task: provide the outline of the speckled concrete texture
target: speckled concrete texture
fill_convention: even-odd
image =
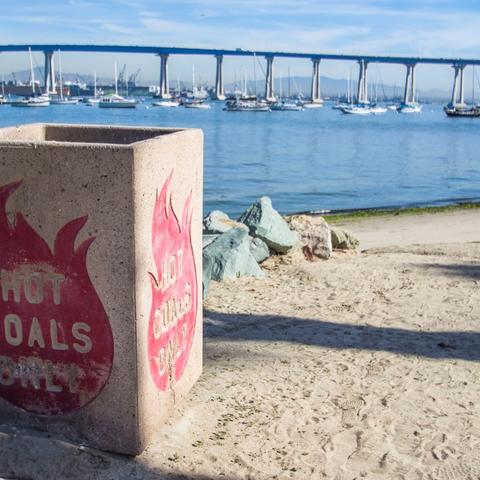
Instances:
[[[0,225],[0,299],[3,303],[0,321],[0,423],[37,429],[105,450],[134,455],[140,453],[161,428],[180,398],[185,395],[200,375],[202,367],[201,242],[203,163],[203,138],[201,130],[102,126],[33,124],[0,129],[0,198],[5,187],[7,227]],[[68,255],[62,242],[68,235],[73,233],[75,255]],[[86,252],[86,278],[81,277],[82,265],[76,265],[80,251]],[[24,240],[25,232],[36,240]],[[46,288],[40,297],[38,284]],[[46,261],[37,252],[43,250]]]

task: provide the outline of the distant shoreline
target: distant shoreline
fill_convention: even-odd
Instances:
[[[387,217],[405,215],[419,215],[426,214],[445,213],[466,210],[473,210],[480,209],[480,201],[457,203],[446,205],[434,206],[434,205],[411,207],[387,207],[355,209],[347,210],[327,211],[323,212],[319,211],[310,211],[295,213],[315,216],[323,216],[331,223],[360,220],[368,218]]]

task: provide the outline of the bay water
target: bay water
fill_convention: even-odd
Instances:
[[[8,105],[0,105],[0,126],[37,122],[137,125],[171,127],[192,127],[204,129],[205,144],[204,211],[220,209],[235,218],[256,199],[263,195],[271,196],[275,208],[284,213],[367,208],[436,205],[480,200],[480,119],[447,118],[440,105],[424,105],[422,114],[399,114],[391,111],[381,115],[360,116],[346,115],[332,109],[328,102],[322,109],[309,109],[299,112],[224,112],[222,102],[211,102],[211,110],[152,107],[148,101],[133,109],[103,109],[82,105],[52,105],[47,108],[14,108]]]

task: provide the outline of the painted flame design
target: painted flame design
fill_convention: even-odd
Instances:
[[[88,238],[75,249],[75,240],[87,221],[87,216],[72,220],[57,232],[53,252],[47,243],[19,212],[13,213],[13,222],[9,221],[6,210],[7,201],[23,182],[19,181],[0,187],[0,269],[4,275],[17,275],[20,280],[20,301],[14,298],[13,292],[5,293],[2,287],[0,302],[0,396],[11,403],[30,412],[46,415],[61,414],[83,407],[97,396],[108,380],[113,362],[113,337],[107,315],[91,281],[87,269],[87,253],[95,237]],[[44,285],[45,293],[41,303],[33,304],[26,300],[25,286],[21,280],[33,275],[62,275],[63,281],[59,287],[61,301],[54,301],[51,285]],[[5,317],[12,314],[21,318],[23,342],[19,345],[11,345],[6,340],[5,333],[7,322]],[[88,336],[92,342],[90,351],[82,353],[71,347],[78,340],[72,332],[72,327],[77,323],[86,324],[90,329]],[[38,320],[45,345],[40,345],[38,341],[29,346],[33,318]],[[55,322],[56,340],[68,348],[52,347],[52,322]],[[11,369],[14,364],[16,380],[10,385],[11,377],[7,383],[7,367]],[[76,373],[76,380],[71,376]]]
[[[190,205],[192,193],[186,198],[180,222],[173,208],[169,188],[173,171],[165,182],[155,204],[152,229],[152,243],[157,275],[150,273],[152,289],[152,303],[148,333],[148,354],[151,373],[156,386],[163,391],[173,387],[181,378],[187,364],[194,336],[198,302],[196,269],[191,239],[191,229],[192,213]]]

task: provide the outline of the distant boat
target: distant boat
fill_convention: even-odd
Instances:
[[[346,114],[359,115],[368,115],[372,114],[371,108],[366,104],[360,104],[358,105],[350,105],[346,107],[341,108],[342,113]]]
[[[209,109],[212,107],[207,103],[202,102],[204,101],[198,100],[192,100],[194,101],[189,101],[183,102],[183,106],[186,108],[195,109]]]
[[[105,96],[99,101],[98,106],[101,108],[136,108],[136,101],[132,99],[128,99],[123,97],[118,94],[117,65],[115,61],[114,67],[115,75],[115,94]]]
[[[306,102],[302,104],[302,107],[308,109],[322,108],[324,106],[323,103],[316,103],[310,102]]]
[[[180,106],[180,102],[179,101],[171,100],[162,100],[164,101],[160,101],[152,102],[152,106],[157,107],[164,107],[171,108]]]
[[[48,95],[42,95],[40,96],[35,96],[27,97],[23,99],[15,101],[10,102],[11,107],[47,107],[51,104]]]
[[[259,101],[255,98],[246,100],[247,99],[238,98],[231,100],[226,101],[223,111],[238,112],[242,111],[255,112],[270,112],[271,110],[269,104],[263,101]]]
[[[415,102],[412,102],[408,103],[404,103],[400,104],[397,108],[398,113],[409,113],[407,114],[414,113],[421,113],[422,109],[422,106]]]
[[[467,117],[471,118],[476,117],[480,117],[480,106],[466,107],[468,106],[456,106],[450,104],[444,107],[444,111],[448,117]]]
[[[89,107],[95,106],[99,104],[101,100],[98,98],[86,98],[88,99],[84,99],[83,102],[87,106],[91,106]]]
[[[388,111],[386,107],[378,106],[379,105],[374,105],[370,107],[370,109],[371,113],[376,115],[377,114],[383,114],[387,112]]]
[[[79,104],[79,99],[64,98],[63,91],[63,78],[62,74],[61,53],[59,49],[58,51],[59,65],[59,81],[60,93],[59,97],[57,97],[50,99],[50,103],[56,105],[70,105]],[[53,71],[51,75],[54,75]]]
[[[14,107],[47,107],[50,105],[50,101],[49,97],[47,93],[37,96],[35,90],[35,79],[34,74],[32,53],[29,47],[30,67],[30,71],[32,90],[32,95],[23,99],[15,101],[10,102],[10,105]]]
[[[281,101],[273,103],[269,108],[273,111],[302,111],[303,109],[302,105],[292,102]]]
[[[99,108],[136,108],[136,101],[132,99],[127,99],[117,94],[111,94],[113,95],[104,96],[98,103]]]
[[[385,107],[389,110],[396,111],[397,111],[399,107],[399,105],[395,104],[390,104]]]

